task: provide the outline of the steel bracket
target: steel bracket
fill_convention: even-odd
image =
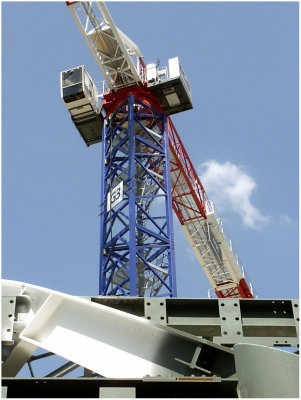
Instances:
[[[221,325],[221,334],[223,343],[239,343],[241,339],[242,335],[242,326],[241,315],[240,304],[238,299],[227,299],[226,302],[223,298],[218,301],[219,310]]]

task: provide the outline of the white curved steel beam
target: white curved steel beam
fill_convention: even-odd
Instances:
[[[40,347],[106,377],[115,378],[139,378],[147,375],[180,376],[194,374],[198,375],[204,372],[202,368],[196,365],[196,354],[199,355],[203,346],[210,346],[211,351],[220,351],[228,357],[233,356],[233,351],[208,341],[124,312],[84,299],[36,286],[20,282],[3,280],[3,288],[2,292],[4,296],[28,296],[31,301],[31,308],[27,318],[25,327],[19,336],[19,341],[2,366],[2,376],[15,376],[37,348]]]

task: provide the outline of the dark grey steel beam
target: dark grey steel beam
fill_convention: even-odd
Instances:
[[[251,299],[195,299],[173,298],[161,298],[99,297],[91,297],[91,301],[115,308],[191,334],[209,339],[216,343],[228,346],[232,346],[237,343],[250,343],[271,346],[284,346],[299,347],[299,300]]]

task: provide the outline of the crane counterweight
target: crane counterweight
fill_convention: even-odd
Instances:
[[[66,107],[70,113],[73,122],[88,147],[91,144],[100,142],[102,137],[103,118],[99,110],[98,101],[98,91],[96,85],[88,72],[84,66],[80,66],[75,68],[61,72],[60,80],[61,84],[61,97]]]

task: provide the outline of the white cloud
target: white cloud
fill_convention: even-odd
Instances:
[[[246,174],[241,167],[229,162],[226,162],[222,164],[214,160],[203,163],[199,168],[200,178],[208,195],[214,202],[219,210],[229,209],[239,214],[246,226],[257,230],[267,223],[269,217],[262,215],[258,209],[252,205],[250,198],[252,193],[256,187],[256,184],[252,177]]]

